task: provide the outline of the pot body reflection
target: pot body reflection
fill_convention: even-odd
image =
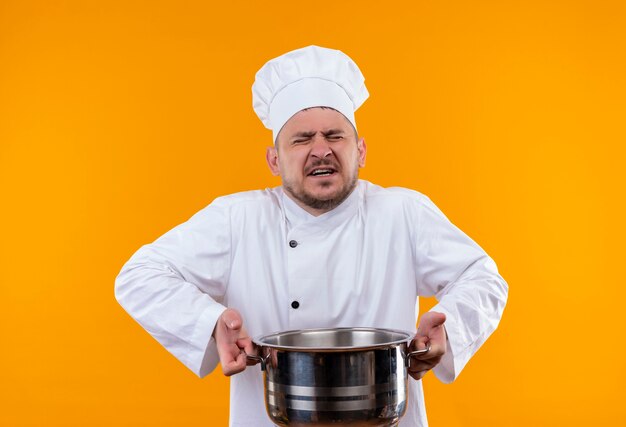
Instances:
[[[339,424],[357,426],[395,426],[406,411],[408,395],[407,347],[411,337],[408,333],[384,330],[345,328],[332,330],[316,330],[288,332],[292,334],[299,332],[318,335],[305,337],[304,341],[292,335],[289,341],[275,342],[271,345],[263,345],[268,339],[255,340],[259,348],[259,355],[263,358],[265,397],[265,403],[268,415],[275,424],[282,426],[335,426]],[[341,335],[338,342],[335,332]],[[381,332],[390,335],[380,336]],[[334,342],[328,346],[329,339]]]

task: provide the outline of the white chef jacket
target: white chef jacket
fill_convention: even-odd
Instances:
[[[398,329],[415,332],[419,296],[435,296],[439,303],[431,309],[446,314],[445,328],[448,336],[448,351],[433,372],[443,382],[453,381],[471,357],[498,325],[507,299],[508,288],[490,257],[474,242],[450,222],[425,195],[403,188],[384,188],[360,179],[357,187],[341,205],[317,217],[310,215],[287,196],[280,187],[240,193],[218,198],[186,222],[176,227],[152,243],[141,247],[124,266],[116,281],[116,296],[121,305],[159,342],[190,369],[201,377],[211,372],[219,361],[212,334],[216,321],[227,306],[240,311],[250,336],[256,337],[274,332],[307,328],[340,327],[370,327]],[[265,412],[262,373],[258,364],[231,378],[230,426],[273,426]],[[409,404],[400,426],[427,426],[421,381],[409,380]]]

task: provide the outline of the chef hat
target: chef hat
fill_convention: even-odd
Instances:
[[[330,107],[340,112],[356,127],[354,112],[370,96],[364,84],[365,79],[354,61],[340,51],[312,45],[286,53],[269,61],[257,72],[252,86],[253,98],[253,108],[265,127],[273,131],[273,139],[275,143],[277,135],[286,122],[296,113],[306,108],[320,106]]]

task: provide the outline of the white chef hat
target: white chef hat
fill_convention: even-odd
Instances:
[[[354,113],[370,95],[364,84],[364,77],[355,62],[341,51],[311,45],[287,53],[269,61],[257,72],[252,86],[253,98],[253,108],[265,127],[272,130],[274,143],[283,125],[296,113],[306,108],[321,106],[330,107],[342,113],[352,124],[356,128]]]

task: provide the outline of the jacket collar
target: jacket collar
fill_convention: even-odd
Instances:
[[[286,219],[288,223],[288,227],[292,229],[296,227],[304,226],[316,228],[322,227],[323,228],[336,226],[355,215],[359,208],[362,196],[363,183],[359,180],[355,188],[347,198],[338,206],[332,210],[316,217],[305,210],[289,197],[281,187],[281,197]]]

